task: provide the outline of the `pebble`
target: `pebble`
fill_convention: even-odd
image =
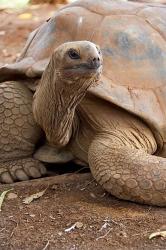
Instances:
[[[8,200],[18,198],[18,195],[16,193],[12,193],[12,192],[8,194],[7,197]]]
[[[83,223],[81,222],[76,222],[75,225],[75,227],[79,229],[83,227]]]

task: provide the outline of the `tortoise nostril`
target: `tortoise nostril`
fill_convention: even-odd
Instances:
[[[100,57],[91,57],[93,58],[89,58],[88,62],[89,60],[89,67],[95,69],[99,68],[101,66],[101,62]]]
[[[92,62],[93,60],[93,62],[100,61],[100,58],[98,56],[97,58],[93,58]]]

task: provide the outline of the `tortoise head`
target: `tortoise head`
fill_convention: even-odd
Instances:
[[[85,95],[88,88],[99,82],[102,69],[102,56],[99,48],[93,43],[86,41],[77,41],[75,42],[71,42],[60,45],[54,52],[38,86],[34,96],[33,107],[33,111],[36,122],[42,127],[46,134],[48,141],[60,146],[67,144],[70,137],[70,131],[68,132],[72,126],[73,118],[76,106],[78,105]],[[55,134],[55,127],[58,127],[58,129]]]
[[[67,84],[79,84],[83,84],[83,82],[85,82],[85,86],[89,81],[91,87],[92,82],[98,82],[99,79],[101,74],[102,68],[102,63],[103,61],[101,52],[99,47],[93,43],[88,41],[73,41],[75,42],[71,42],[65,43],[59,46],[54,52],[50,61],[52,72],[53,73],[57,75],[55,76],[60,78],[58,79],[61,80]]]

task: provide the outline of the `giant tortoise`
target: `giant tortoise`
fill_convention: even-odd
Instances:
[[[166,206],[166,152],[166,11],[166,6],[151,3],[118,2],[107,0],[79,0],[64,7],[31,34],[23,51],[16,63],[3,66],[0,70],[0,138],[0,175],[1,183],[8,183],[19,180],[38,177],[45,173],[45,169],[41,161],[49,161],[49,154],[55,162],[77,159],[84,164],[88,164],[95,179],[109,192],[119,198],[149,204]],[[94,43],[100,46],[103,57],[103,71],[100,82],[97,86],[89,88],[94,70],[92,74],[87,73],[89,69],[87,65],[91,63],[92,59],[101,61],[100,49],[93,44]],[[32,97],[37,85],[37,90],[35,94],[33,109],[35,120],[32,111]],[[44,147],[40,149],[41,141],[47,139]],[[51,156],[49,144],[51,145],[53,154]],[[81,68],[85,75],[80,73]],[[38,147],[38,153],[34,154]]]

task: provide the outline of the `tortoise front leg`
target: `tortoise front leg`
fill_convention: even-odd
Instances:
[[[32,157],[34,152],[35,146],[41,135],[41,130],[36,124],[33,117],[32,110],[32,98],[33,96],[30,90],[25,87],[23,83],[11,81],[12,82],[5,82],[0,84],[0,183],[10,183],[19,180],[26,180],[30,178],[30,177],[35,178],[39,177],[46,172],[45,168],[42,163]]]
[[[121,199],[128,200],[151,205],[166,206],[166,159],[151,155],[147,154],[145,151],[132,148],[128,146],[121,145],[118,141],[106,139],[99,137],[93,141],[90,147],[89,152],[89,162],[90,168],[94,177],[97,181],[105,190],[109,192],[113,195]]]

